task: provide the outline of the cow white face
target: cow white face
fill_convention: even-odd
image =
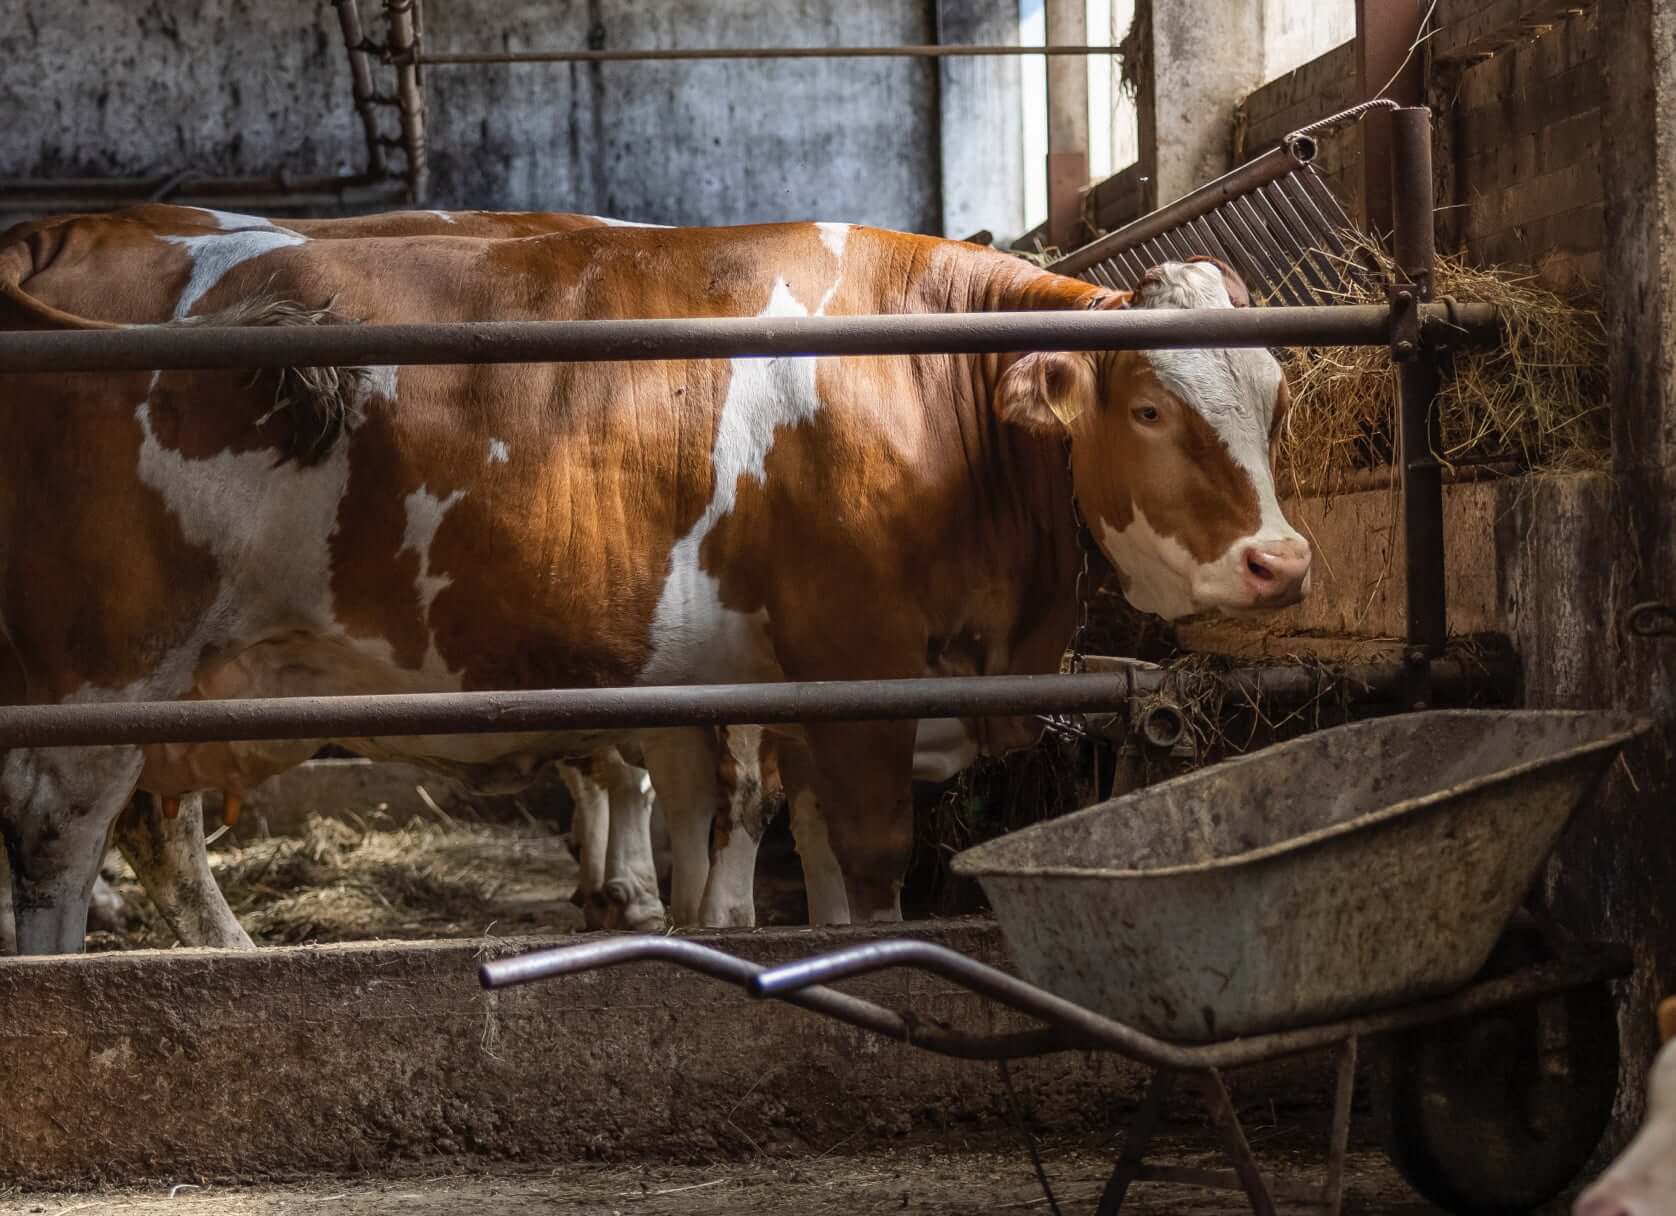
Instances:
[[[1281,368],[1266,349],[1222,349],[1143,352],[1040,353],[1023,356],[1001,376],[996,400],[1004,418],[1035,429],[1060,433],[1071,439],[1073,487],[1084,516],[1134,607],[1172,619],[1210,610],[1234,614],[1294,605],[1309,592],[1310,546],[1284,517],[1278,504],[1269,457],[1270,440],[1290,399]],[[1215,262],[1197,261],[1156,266],[1143,280],[1140,307],[1233,307],[1247,302],[1244,284]],[[1127,304],[1118,296],[1107,307]]]

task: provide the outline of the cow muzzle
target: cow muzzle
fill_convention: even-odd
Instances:
[[[1249,543],[1238,552],[1240,584],[1253,608],[1266,609],[1286,607],[1300,602],[1310,591],[1311,549],[1307,541],[1299,539]]]

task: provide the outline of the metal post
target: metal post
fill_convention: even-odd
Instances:
[[[412,202],[423,202],[428,194],[428,164],[425,137],[424,102],[419,73],[418,53],[420,49],[416,21],[416,0],[385,0],[385,10],[389,25],[389,52],[397,70],[397,95],[400,109],[401,139],[407,162],[407,180]]]
[[[368,176],[380,178],[386,171],[385,155],[376,112],[370,63],[363,45],[364,40],[358,6],[359,0],[335,0],[351,72],[352,96],[357,113],[361,121],[368,152]]]
[[[1410,310],[1416,317],[1431,297],[1434,259],[1434,219],[1430,113],[1425,107],[1407,107],[1394,112],[1392,178],[1395,229],[1393,253],[1400,282],[1393,285],[1393,351],[1397,358],[1400,416],[1399,461],[1403,478],[1404,526],[1406,558],[1408,639],[1415,668],[1442,653],[1447,637],[1442,471],[1436,453],[1441,445],[1437,363],[1420,343],[1402,337],[1402,315]],[[1429,700],[1423,687],[1416,687],[1416,702]]]

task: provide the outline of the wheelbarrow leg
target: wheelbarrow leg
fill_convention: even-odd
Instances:
[[[1118,1162],[1103,1192],[1096,1210],[1096,1216],[1118,1216],[1128,1188],[1138,1179],[1143,1167],[1145,1154],[1156,1131],[1163,1107],[1179,1075],[1170,1070],[1154,1069],[1147,1090],[1126,1131]]]
[[[1341,1043],[1336,1054],[1336,1084],[1328,1153],[1327,1178],[1322,1194],[1322,1210],[1326,1216],[1339,1216],[1342,1207],[1344,1166],[1346,1158],[1358,1049],[1358,1038],[1352,1037]]]
[[[1193,1077],[1199,1088],[1212,1125],[1256,1216],[1276,1216],[1273,1200],[1260,1174],[1221,1076],[1216,1070],[1207,1070]]]

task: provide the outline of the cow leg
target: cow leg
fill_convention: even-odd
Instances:
[[[0,832],[9,855],[17,947],[20,954],[80,953],[84,948],[88,908],[112,821],[131,797],[143,763],[139,748],[93,748],[13,749],[0,764]]]
[[[644,771],[626,762],[613,750],[602,765],[609,805],[603,890],[606,897],[605,927],[645,932],[664,928],[664,910],[658,892],[655,864],[651,844],[651,800]]]
[[[719,770],[715,731],[705,728],[678,728],[642,732],[642,750],[669,831],[671,846],[671,922],[676,927],[701,925],[701,909],[709,876],[711,831],[718,800]]]
[[[758,726],[723,727],[720,773],[723,796],[717,800],[720,812],[714,823],[712,855],[699,916],[706,927],[751,927],[755,925],[754,875],[761,839],[772,812],[761,759],[763,731]]]
[[[126,914],[125,900],[100,874],[96,877],[89,909],[89,928],[115,932],[122,929]]]
[[[809,924],[850,924],[849,905],[842,872],[832,848],[816,791],[812,757],[805,746],[785,739],[779,749],[779,769],[789,807],[790,825],[803,871]]]
[[[182,796],[177,815],[167,818],[146,799],[134,799],[117,819],[115,842],[181,945],[249,949],[255,946],[226,902],[210,867],[203,825],[201,793]]]
[[[814,787],[833,854],[843,874],[849,912],[853,921],[900,921],[900,887],[911,858],[913,835],[911,780],[915,726],[913,722],[810,724],[804,728],[814,762]]]
[[[560,766],[561,776],[574,804],[571,834],[572,847],[578,862],[579,872],[572,901],[583,911],[585,926],[589,929],[604,928],[606,852],[608,844],[610,809],[610,791],[594,777],[592,762],[574,763],[566,760]]]

